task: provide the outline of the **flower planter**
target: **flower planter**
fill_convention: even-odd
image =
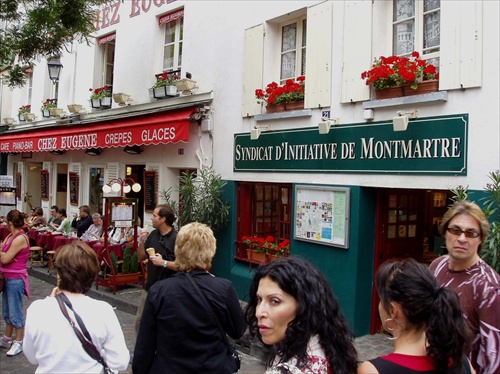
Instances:
[[[25,120],[30,122],[34,120],[35,116],[35,114],[31,113],[25,113],[24,116]]]
[[[411,85],[405,85],[403,86],[404,90],[404,95],[406,96],[419,95],[426,94],[434,92],[438,92],[439,88],[439,81],[437,80],[425,80],[427,81],[417,82],[418,86],[415,90],[411,88]]]
[[[111,108],[112,104],[112,98],[110,97],[104,97],[100,99],[100,106],[103,108]]]
[[[286,110],[285,103],[278,103],[280,104],[267,105],[266,108],[266,112],[269,113],[276,113],[283,112]]]
[[[288,111],[300,110],[304,109],[304,100],[299,100],[301,101],[295,101],[286,103],[285,106],[285,110]]]
[[[50,108],[49,110],[50,116],[60,116],[62,113],[64,111],[60,108]]]
[[[68,104],[67,106],[70,113],[77,114],[82,110],[83,106],[78,104]]]
[[[383,90],[375,90],[376,95],[376,99],[380,100],[385,99],[401,97],[405,96],[404,95],[404,90],[403,86],[392,86],[394,87],[389,87]]]
[[[130,96],[130,95],[123,93],[117,93],[112,95],[115,102],[116,103],[120,106],[126,106],[127,101],[131,101]]]
[[[49,118],[50,116],[50,110],[48,109],[42,109],[42,116],[46,118]]]
[[[247,258],[255,262],[262,263],[267,263],[268,261],[268,256],[266,253],[262,252],[257,252],[255,249],[247,248]]]
[[[191,94],[191,92],[190,91],[196,87],[196,81],[195,81],[191,79],[185,78],[180,80],[176,81],[176,85],[177,91],[181,91],[184,95]]]
[[[114,275],[112,274],[108,274],[107,277],[109,282],[114,284],[116,285],[120,285],[134,283],[139,283],[141,274],[142,273],[139,272],[135,273],[119,273]]]
[[[25,118],[24,113],[22,114],[18,114],[19,121],[25,121]]]
[[[161,87],[148,89],[150,97],[158,99],[162,99],[164,98],[177,96],[178,92],[177,90],[177,86],[163,86]]]
[[[13,124],[14,120],[14,118],[11,118],[7,117],[9,118],[4,118],[4,123],[9,126]]]

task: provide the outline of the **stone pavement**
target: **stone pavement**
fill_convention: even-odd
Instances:
[[[108,302],[114,307],[122,328],[128,349],[133,352],[135,341],[134,323],[137,305],[142,288],[138,285],[120,286],[115,296],[110,288],[101,288],[96,291],[95,286],[89,291],[88,296]],[[49,275],[46,269],[35,265],[29,272],[31,296],[30,300],[24,299],[24,310],[35,300],[44,298],[49,295],[56,282],[55,272]],[[257,374],[264,373],[265,368],[261,361],[262,353],[262,347],[261,343],[250,342],[243,339],[236,342],[236,347],[243,357],[242,366],[239,373],[246,374]],[[363,361],[392,351],[392,342],[384,338],[381,334],[364,336],[356,339],[355,343],[358,350],[358,360]],[[5,356],[6,350],[0,348],[0,373],[5,374],[17,373],[21,374],[34,373],[37,367],[30,364],[23,354],[13,357]],[[2,317],[0,324],[0,332],[2,336],[5,331],[5,323]],[[122,373],[128,374],[132,373],[130,364],[128,370]]]

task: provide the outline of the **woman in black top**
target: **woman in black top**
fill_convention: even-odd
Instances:
[[[243,314],[235,289],[229,280],[218,278],[209,273],[211,263],[216,251],[216,241],[211,229],[206,225],[195,222],[182,227],[177,235],[175,247],[175,265],[179,271],[170,277],[155,283],[149,290],[141,321],[134,354],[133,369],[134,374],[149,373],[182,373],[227,374],[235,372],[238,368],[223,334],[227,334],[234,339],[241,338],[245,329]],[[209,311],[188,277],[191,277],[207,301],[213,312]],[[214,317],[218,320],[225,332],[221,331]]]

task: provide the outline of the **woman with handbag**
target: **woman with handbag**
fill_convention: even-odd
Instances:
[[[0,338],[0,347],[9,349],[6,356],[15,356],[23,351],[23,341],[25,322],[22,305],[23,293],[29,298],[29,287],[27,269],[27,263],[29,256],[30,249],[29,240],[23,229],[26,215],[18,210],[11,210],[7,215],[7,226],[10,233],[3,242],[0,254],[0,271],[3,275],[4,281],[4,286],[2,294],[2,314],[6,324],[6,331],[4,336]],[[11,340],[15,328],[15,340]]]
[[[216,251],[216,240],[211,229],[205,224],[194,222],[181,227],[176,239],[175,250],[177,273],[166,279],[156,282],[149,290],[141,321],[133,359],[133,374],[154,373],[184,373],[229,374],[238,370],[238,356],[228,341],[226,333],[234,339],[241,338],[245,329],[243,315],[235,289],[229,280],[218,278],[209,273],[211,263]]]
[[[24,345],[24,353],[31,363],[38,366],[36,373],[106,373],[126,370],[129,364],[130,356],[119,321],[111,305],[104,301],[96,300],[86,296],[97,276],[99,269],[98,259],[95,251],[84,242],[76,241],[58,249],[55,256],[55,266],[58,276],[58,286],[49,297],[35,301],[28,307]]]

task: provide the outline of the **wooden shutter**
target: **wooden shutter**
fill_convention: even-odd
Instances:
[[[69,168],[69,172],[73,172],[78,174],[78,180],[79,184],[78,189],[78,194],[79,194],[78,198],[79,206],[77,206],[71,205],[69,202],[70,195],[69,192],[69,188],[70,184],[68,181],[68,201],[67,206],[69,206],[69,212],[67,212],[67,216],[71,221],[73,218],[73,214],[79,215],[79,207],[80,206],[83,205],[81,198],[82,192],[82,187],[81,189],[82,181],[82,167],[81,163],[70,163]]]
[[[344,27],[343,34],[342,71],[341,102],[344,103],[369,100],[370,96],[370,89],[361,78],[361,73],[366,70],[371,66],[372,35],[372,1],[346,1],[344,4]]]
[[[104,182],[105,184],[110,182],[111,180],[119,178],[119,163],[117,162],[108,162],[106,165],[104,172]],[[112,192],[106,193],[103,192],[103,197],[119,197],[120,195],[120,191],[116,192],[110,191]]]
[[[305,108],[331,107],[332,64],[331,58],[332,52],[332,41],[333,7],[332,2],[328,1],[307,8],[307,26],[306,51]]]
[[[29,210],[24,208],[25,205],[24,200],[25,195],[25,190],[24,186],[26,177],[25,170],[25,163],[21,161],[17,163],[17,172],[20,173],[21,177],[21,184],[19,185],[16,184],[16,187],[19,191],[19,195],[20,197],[17,202],[17,209],[22,212],[25,212]]]
[[[441,17],[440,66],[439,90],[467,88],[470,87],[480,87],[482,83],[483,26],[483,2],[479,1],[462,1],[458,2],[442,1],[440,13]]]
[[[242,105],[242,117],[252,116],[261,113],[261,105],[257,103],[255,96],[255,90],[262,87],[263,83],[264,39],[264,25],[261,24],[244,31],[245,33],[243,63],[243,82]]]
[[[49,200],[41,200],[41,206],[44,211],[45,216],[50,216],[50,207],[52,204],[52,199],[53,193],[52,195],[51,191],[54,191],[54,186],[56,186],[56,177],[55,179],[52,173],[52,162],[43,162],[42,165],[42,170],[47,170],[49,177]]]

